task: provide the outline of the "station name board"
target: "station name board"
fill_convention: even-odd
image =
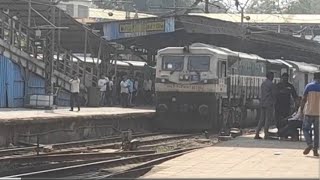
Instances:
[[[165,29],[165,22],[163,21],[158,21],[154,22],[142,22],[128,23],[120,24],[119,27],[119,32],[122,33],[134,33],[143,32],[160,31],[164,31]]]

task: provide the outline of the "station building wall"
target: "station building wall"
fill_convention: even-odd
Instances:
[[[13,62],[8,58],[0,54],[0,108],[20,108],[25,106],[26,102],[26,98],[30,96],[35,94],[40,95],[45,94],[45,80],[44,78],[33,73],[30,73],[28,79],[26,79],[24,69],[17,64]],[[62,106],[69,106],[70,93],[62,90],[58,95],[57,101],[57,105]]]

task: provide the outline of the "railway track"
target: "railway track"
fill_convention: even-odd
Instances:
[[[32,172],[20,174],[4,177],[5,178],[59,178],[71,176],[79,174],[82,174],[86,172],[94,171],[98,171],[101,169],[111,168],[114,167],[121,166],[129,164],[133,164],[147,162],[157,159],[162,158],[166,158],[164,157],[171,158],[176,157],[183,154],[193,150],[198,149],[199,148],[191,148],[187,149],[184,149],[178,150],[162,153],[151,154],[145,155],[140,155],[131,157],[114,159],[110,160],[104,160],[91,163],[86,163],[78,165],[62,167],[46,170]]]
[[[121,147],[121,142],[117,142],[119,137],[94,140],[87,140],[83,142],[72,142],[70,146],[66,143],[55,144],[58,148],[76,147],[75,149],[64,149],[58,152],[51,152],[38,155],[34,155],[10,157],[5,157],[0,160],[0,169],[6,169],[0,171],[0,177],[6,176],[11,178],[15,177],[30,178],[51,178],[74,177],[75,175],[82,174],[86,172],[91,176],[92,172],[103,175],[98,175],[97,178],[108,179],[115,177],[123,177],[129,174],[129,176],[137,176],[147,170],[154,165],[178,156],[190,151],[199,148],[192,146],[182,146],[185,147],[193,147],[195,148],[182,149],[178,146],[163,150],[161,149],[151,150],[145,147],[160,146],[180,142],[174,140],[183,140],[198,136],[200,134],[171,135],[156,133],[150,133],[148,134],[141,134],[133,136],[138,138],[136,142],[138,148],[133,151],[111,152],[107,152],[114,148],[117,149]],[[77,147],[88,144],[95,144],[99,142],[103,143],[107,142],[107,144],[93,145],[85,147]],[[111,169],[110,168],[115,167],[116,171],[105,172],[101,173],[100,170]],[[119,169],[128,167],[127,166],[131,167],[136,164],[136,168],[131,168],[125,171],[119,171]],[[139,150],[140,145],[144,150]],[[102,150],[109,148],[110,150]],[[156,153],[157,151],[163,153]]]
[[[33,156],[19,157],[12,157],[0,159],[0,164],[19,163],[21,164],[23,163],[27,163],[34,162],[32,163],[41,162],[59,162],[63,161],[82,160],[90,160],[107,158],[118,157],[125,157],[137,155],[140,155],[153,154],[157,152],[148,150],[146,151],[125,151],[121,152],[101,153],[90,153],[72,154],[68,154],[48,155]]]
[[[54,150],[64,149],[76,147],[81,147],[95,144],[99,144],[112,143],[121,141],[121,136],[117,136],[115,137],[100,139],[88,140],[80,141],[76,141],[63,143],[59,143],[46,145],[39,145],[39,147],[35,146],[29,147],[22,147],[16,148],[4,149],[0,150],[0,157],[14,155],[19,155],[30,152],[36,152],[37,150],[42,151],[46,146],[50,147]],[[144,134],[141,133],[133,135],[134,138],[153,136],[159,135],[161,133],[146,133]],[[75,151],[74,149],[73,151],[69,150],[71,151],[59,152],[56,154],[67,153],[74,153]],[[53,154],[55,153],[50,153]]]

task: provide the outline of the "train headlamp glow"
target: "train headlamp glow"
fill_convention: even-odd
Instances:
[[[189,79],[189,76],[187,75],[185,75],[185,79]]]
[[[171,100],[173,101],[171,102],[176,102],[176,98],[174,97],[173,96]]]
[[[161,79],[161,82],[164,83],[165,81],[165,79]]]
[[[208,81],[206,80],[202,81],[205,83],[208,83]]]
[[[182,75],[178,78],[183,79],[183,76]]]

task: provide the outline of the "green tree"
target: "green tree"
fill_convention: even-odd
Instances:
[[[246,9],[246,12],[249,13],[266,14],[275,13],[279,13],[280,11],[279,7],[278,0],[252,0],[249,5]]]
[[[285,11],[285,13],[294,14],[319,14],[320,12],[320,4],[319,0],[300,0],[296,1],[293,1],[288,7]]]
[[[320,12],[320,1],[318,0],[251,0],[250,4],[249,5],[246,9],[247,14],[248,13],[271,13],[296,14],[319,14]]]

